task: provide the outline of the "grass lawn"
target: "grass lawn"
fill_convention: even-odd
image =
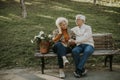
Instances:
[[[41,30],[43,30],[48,33],[52,32],[53,29],[56,28],[55,23],[56,18],[61,16],[66,17],[69,21],[69,27],[71,28],[75,26],[75,15],[78,14],[84,14],[87,18],[86,24],[92,26],[93,32],[94,33],[107,33],[105,32],[113,33],[113,36],[115,40],[120,40],[120,8],[118,7],[109,7],[97,5],[95,7],[93,4],[89,3],[80,2],[69,0],[26,0],[26,4],[28,15],[29,16],[25,19],[21,18],[21,10],[19,2],[18,3],[19,0],[4,0],[0,1],[0,68],[4,67],[19,66],[29,66],[38,65],[39,63],[34,57],[35,44],[31,44],[30,40]]]

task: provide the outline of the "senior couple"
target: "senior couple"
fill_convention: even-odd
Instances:
[[[65,78],[64,67],[67,65],[65,64],[69,64],[69,62],[66,56],[66,54],[71,52],[74,60],[75,66],[74,76],[77,78],[79,78],[85,75],[86,73],[85,64],[88,58],[94,51],[94,42],[93,40],[91,27],[85,24],[85,19],[87,18],[83,15],[79,14],[75,17],[76,26],[69,30],[68,27],[68,20],[66,18],[62,17],[57,18],[56,23],[57,29],[53,31],[53,36],[54,34],[52,41],[53,39],[54,44],[53,46],[53,50],[57,55],[58,59],[59,71],[59,77],[61,78]],[[71,50],[71,47],[70,46],[74,44],[76,44]],[[83,54],[81,57],[80,54]]]

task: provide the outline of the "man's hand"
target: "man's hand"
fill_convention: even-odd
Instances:
[[[68,41],[70,45],[75,45],[76,44],[74,39],[71,39]]]
[[[75,42],[75,40],[74,39],[70,39],[69,42]]]

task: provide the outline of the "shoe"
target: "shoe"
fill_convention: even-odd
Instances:
[[[65,78],[65,74],[64,71],[60,70],[59,72],[59,76],[62,80],[63,79]]]
[[[81,71],[81,76],[85,76],[86,75],[88,70],[84,69]]]
[[[79,78],[83,76],[86,76],[87,72],[87,70],[83,68],[82,70],[77,69],[74,73],[74,76],[77,78]]]
[[[76,71],[74,72],[73,73],[76,78],[80,78],[82,76]]]

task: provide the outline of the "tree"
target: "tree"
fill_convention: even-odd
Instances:
[[[93,0],[94,5],[96,5],[96,0]]]
[[[27,17],[27,13],[25,4],[24,0],[20,0],[21,7],[22,11],[22,17],[25,18]]]

